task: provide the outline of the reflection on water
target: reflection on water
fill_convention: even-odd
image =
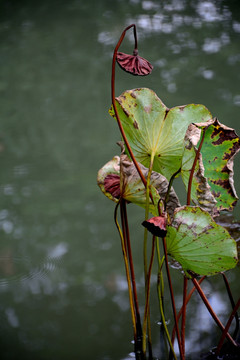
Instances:
[[[154,65],[152,76],[142,79],[130,76],[117,70],[117,92],[141,86],[151,87],[168,107],[192,102],[205,104],[220,121],[240,132],[238,117],[240,102],[239,76],[240,50],[239,46],[240,26],[240,9],[238,3],[222,1],[185,1],[177,0],[155,1],[125,0],[111,2],[72,0],[66,2],[46,1],[32,4],[26,1],[3,0],[1,4],[0,19],[0,91],[1,97],[0,118],[0,161],[2,170],[0,174],[0,349],[1,359],[75,359],[96,359],[107,360],[132,358],[132,331],[124,269],[118,235],[113,222],[113,204],[103,197],[96,185],[96,175],[99,168],[120,151],[115,144],[119,139],[117,127],[108,114],[110,102],[110,75],[112,51],[124,27],[134,22],[138,27],[140,55],[147,57]],[[187,342],[188,351],[200,353],[217,344],[219,334],[198,297],[194,296],[188,307]],[[144,293],[142,254],[142,230],[138,228],[143,216],[142,210],[129,207],[130,225],[133,230],[132,244],[136,267],[137,284],[142,312]],[[226,321],[230,306],[224,292],[224,285],[220,275],[206,281],[203,286],[222,321]],[[155,273],[152,280],[152,312],[154,351],[160,357],[159,313],[155,298],[156,278]],[[232,233],[235,239],[239,239],[239,204],[231,217],[223,215],[220,220]],[[172,269],[178,308],[181,303],[182,276],[176,269]],[[239,295],[238,283],[239,269],[228,274],[235,299]],[[122,47],[131,51],[133,36],[129,34]],[[240,176],[239,155],[235,162],[235,180]],[[236,181],[236,190],[240,195],[240,182]],[[180,201],[185,204],[185,194]],[[166,292],[166,304],[170,298]]]

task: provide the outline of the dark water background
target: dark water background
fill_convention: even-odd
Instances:
[[[156,1],[125,0],[13,1],[2,0],[0,4],[0,274],[0,359],[46,360],[65,359],[102,360],[129,359],[133,349],[131,320],[119,238],[113,223],[114,204],[102,195],[96,184],[97,170],[120,151],[115,144],[120,138],[116,124],[108,114],[110,103],[110,76],[112,51],[124,27],[135,22],[138,28],[140,55],[148,58],[155,66],[151,77],[136,78],[117,70],[116,94],[137,87],[148,87],[153,89],[168,107],[190,103],[203,103],[223,123],[240,133],[240,1],[190,1],[186,0]],[[188,307],[187,344],[188,359],[198,359],[200,353],[216,345],[220,335],[197,295]],[[139,225],[144,215],[141,209],[130,208],[130,222],[138,289],[142,306],[144,293],[142,250],[143,231]],[[226,322],[230,307],[220,275],[205,281],[204,289],[221,320]],[[156,297],[156,275],[154,275],[152,289],[152,314],[154,353],[160,359],[159,338],[159,315]],[[223,215],[222,221],[236,224],[230,226],[237,240],[240,235],[239,204],[231,217]],[[227,274],[236,300],[239,295],[239,268]],[[172,270],[178,308],[181,303],[182,277],[177,270]],[[240,195],[240,164],[238,155],[235,160],[235,188]],[[130,34],[120,50],[131,51],[133,38]],[[186,202],[180,183],[176,189],[180,194],[182,203]],[[166,303],[169,303],[169,296],[166,290]]]

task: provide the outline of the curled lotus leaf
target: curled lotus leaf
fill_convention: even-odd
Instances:
[[[192,192],[192,201],[202,206],[201,201],[205,201],[205,205],[213,208],[211,209],[215,214],[222,210],[232,210],[238,199],[234,186],[233,173],[233,161],[234,157],[240,149],[240,140],[234,130],[222,124],[215,118],[207,122],[193,125],[189,128],[186,135],[188,144],[185,148],[183,157],[182,174],[185,185],[187,187],[191,164],[193,163],[195,157],[194,152],[196,152],[196,145],[200,143],[200,139],[204,131],[204,139],[201,150],[201,154],[195,170]],[[205,183],[205,191],[202,191]],[[210,188],[211,195],[208,193]]]
[[[182,159],[184,138],[186,132],[189,124],[193,122],[196,123],[204,122],[212,118],[211,114],[205,106],[197,104],[191,104],[168,109],[153,91],[147,88],[140,88],[138,89],[129,90],[116,98],[116,105],[124,131],[137,161],[148,168],[152,159],[153,161],[153,170],[163,175],[169,180],[174,173],[180,168]],[[115,118],[115,113],[112,106],[109,113]]]
[[[167,233],[166,238],[168,254],[174,258],[182,267],[185,273],[188,278],[192,274],[209,276],[234,268],[238,261],[236,241],[231,237],[226,229],[216,223],[208,213],[198,207],[184,206],[175,210],[172,224],[167,226]]]
[[[219,214],[218,213],[215,207],[217,202],[211,192],[211,189],[206,177],[204,175],[204,168],[202,160],[202,155],[203,154],[199,153],[193,175],[191,189],[191,199],[195,206],[200,206],[204,210],[215,216]],[[181,174],[183,182],[187,191],[188,189],[189,179],[192,168],[197,152],[196,144],[199,140],[201,132],[202,131],[193,124],[190,124],[186,133],[184,143],[184,148],[182,160],[181,170]]]
[[[122,157],[116,156],[99,170],[97,180],[99,186],[102,191],[107,197],[116,202],[117,202],[121,195],[127,202],[133,203],[145,208],[146,204],[146,190],[136,169],[132,161],[130,161],[127,155],[123,154],[120,156]],[[160,198],[164,199],[168,189],[168,182],[165,177],[158,173],[152,172],[150,179],[150,188],[154,201],[153,205],[150,199],[149,209],[152,214],[156,216],[158,215],[158,203]],[[167,205],[167,210],[170,216],[173,214],[175,208],[180,206],[178,198],[173,188],[171,188]],[[147,178],[148,173],[148,169],[143,166],[144,165],[139,164],[144,177]],[[119,180],[119,196],[115,197],[118,192],[116,188],[117,176]]]

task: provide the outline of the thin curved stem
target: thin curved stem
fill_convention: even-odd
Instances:
[[[146,180],[142,173],[142,172],[136,160],[131,148],[124,131],[118,112],[116,105],[115,94],[115,69],[117,54],[119,48],[124,38],[127,31],[128,30],[133,27],[134,28],[135,48],[136,50],[137,48],[137,39],[136,28],[135,24],[132,24],[125,28],[121,35],[119,40],[115,48],[112,61],[112,67],[111,88],[111,93],[112,103],[117,121],[119,128],[125,144],[132,160],[137,170],[142,181],[146,188]]]

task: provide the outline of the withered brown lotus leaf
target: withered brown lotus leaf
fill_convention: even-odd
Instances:
[[[139,56],[137,51],[135,50],[132,55],[127,54],[120,52],[117,53],[117,62],[121,68],[125,71],[130,73],[134,75],[146,76],[152,72],[153,67],[150,62],[149,63],[146,59]]]

